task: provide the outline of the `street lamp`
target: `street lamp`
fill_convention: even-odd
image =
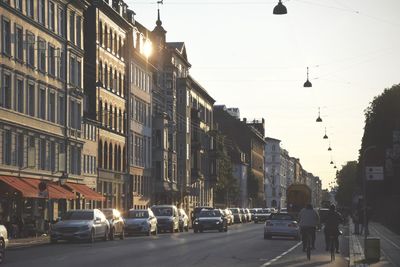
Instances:
[[[281,0],[279,0],[278,4],[274,7],[273,12],[274,15],[282,15],[287,14],[287,8],[282,4]]]
[[[317,117],[316,122],[322,122],[322,118],[320,116],[320,107],[318,107],[318,119]]]
[[[307,79],[303,86],[303,87],[307,88],[312,87],[312,84],[309,80],[309,67],[307,67]]]
[[[325,136],[324,134],[323,139],[328,139],[328,137],[326,131],[326,126],[325,128]]]

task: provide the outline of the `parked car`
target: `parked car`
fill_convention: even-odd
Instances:
[[[157,219],[151,209],[130,209],[125,218],[125,232],[128,234],[145,234],[149,237],[152,233],[156,236],[158,231],[157,226]]]
[[[254,213],[253,219],[254,223],[263,222],[265,222],[270,215],[270,213],[268,213],[267,214],[266,209],[257,209],[255,215]]]
[[[183,232],[185,229],[186,233],[189,229],[189,218],[186,213],[181,207],[179,210],[178,208],[179,222],[179,228],[180,232]]]
[[[240,213],[242,221],[242,223],[244,223],[248,221],[247,217],[247,213],[245,212],[244,208],[239,208]]]
[[[251,222],[252,220],[252,215],[249,209],[247,208],[245,208],[244,211],[246,212],[247,218],[247,222]]]
[[[213,207],[205,206],[198,206],[197,208],[196,206],[192,212],[191,216],[192,228],[194,222],[201,210],[205,209],[209,209],[210,210],[214,209]]]
[[[234,223],[242,223],[242,216],[240,212],[239,208],[230,208],[231,211],[234,217]]]
[[[66,212],[61,218],[61,220],[51,226],[50,231],[50,242],[55,243],[59,240],[86,240],[93,243],[96,238],[101,238],[105,241],[108,240],[109,236],[110,225],[104,214],[100,210],[96,209],[87,209],[85,210],[71,210]]]
[[[114,240],[115,236],[119,236],[120,240],[124,239],[125,235],[124,228],[125,228],[125,224],[120,212],[116,209],[108,208],[110,209],[103,209],[101,210],[104,214],[109,222],[110,226],[109,237],[110,240]]]
[[[156,217],[157,218],[158,226],[158,232],[164,231],[168,231],[172,233],[174,232],[178,232],[179,230],[179,219],[178,210],[176,206],[174,205],[156,205],[151,207],[151,209]]]
[[[234,222],[234,217],[231,210],[227,208],[222,210],[227,220],[228,225],[232,225]]]
[[[2,264],[5,260],[5,252],[9,241],[8,240],[8,235],[6,227],[4,225],[0,225],[0,264]]]
[[[207,209],[203,209],[198,215],[194,222],[194,228],[193,226],[194,233],[202,232],[205,230],[217,230],[220,232],[224,231],[227,232],[228,230],[228,226],[227,221],[225,217],[220,209],[215,209],[211,210]]]
[[[299,226],[297,222],[293,216],[289,214],[273,213],[265,223],[264,228],[264,239],[269,239],[273,236],[279,236],[292,237],[296,239],[296,240],[300,239],[300,230]]]

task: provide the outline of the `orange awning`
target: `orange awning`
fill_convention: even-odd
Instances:
[[[66,189],[50,181],[46,181],[47,183],[47,188],[50,200],[51,199],[74,199],[76,198],[73,192],[69,191]],[[39,192],[39,184],[42,180],[37,179],[23,178],[24,182],[25,182],[31,185]]]
[[[21,193],[23,197],[28,198],[39,198],[39,193],[38,189],[31,185],[23,181],[26,179],[12,176],[0,176],[0,181],[4,182],[5,183]]]
[[[73,191],[77,192],[84,196],[85,199],[89,200],[100,201],[104,201],[104,197],[100,194],[94,191],[87,186],[83,184],[72,183],[68,183],[68,182],[64,185]]]

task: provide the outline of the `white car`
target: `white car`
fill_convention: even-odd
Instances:
[[[5,258],[5,251],[8,244],[8,235],[6,227],[4,225],[0,225],[0,264],[4,262]]]
[[[265,223],[264,228],[264,239],[270,239],[274,236],[292,237],[296,239],[296,240],[300,239],[300,228],[297,222],[293,216],[289,214],[285,213],[272,213]]]
[[[178,208],[179,222],[179,228],[180,232],[186,231],[187,233],[189,229],[189,219],[185,211],[181,208],[179,210]]]

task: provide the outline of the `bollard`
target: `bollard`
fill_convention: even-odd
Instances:
[[[379,261],[380,259],[380,239],[376,237],[369,237],[365,239],[365,245],[364,243],[365,250],[364,248],[365,255],[365,259],[368,261]]]

